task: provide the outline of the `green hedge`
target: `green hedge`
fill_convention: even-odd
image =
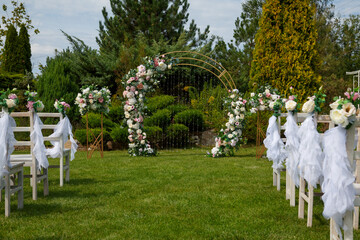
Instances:
[[[157,126],[148,127],[150,126],[144,128],[144,129],[147,135],[147,138],[150,142],[150,144],[158,144],[162,142],[163,134],[163,129]]]
[[[184,147],[188,145],[189,141],[189,128],[186,126],[182,124],[171,124],[167,129],[167,133],[168,141],[172,147]]]
[[[202,131],[204,128],[204,117],[202,112],[198,110],[186,110],[184,111],[179,113],[175,115],[174,119],[175,123],[182,124],[183,124],[188,127],[190,131]]]
[[[175,102],[175,98],[174,96],[164,95],[160,95],[148,99],[147,103],[146,104],[148,113],[151,114],[161,109],[165,108],[170,105],[171,105]]]
[[[114,142],[126,145],[127,143],[128,145],[128,128],[126,128],[119,126],[115,126],[117,127],[113,128],[110,134],[111,137]]]
[[[108,116],[111,121],[115,123],[121,123],[125,117],[124,116],[124,109],[122,105],[116,105],[111,107],[110,107],[109,111]]]
[[[147,126],[151,127],[152,126],[157,126],[162,128],[163,129],[170,125],[171,119],[171,113],[170,111],[166,109],[163,109],[158,111],[151,116],[145,119],[144,121],[144,125]]]
[[[101,114],[95,113],[89,112],[91,113],[88,113],[89,128],[101,128]],[[114,127],[115,125],[112,121],[104,116],[103,117],[103,127],[108,130]],[[83,116],[82,117],[82,122],[86,127],[86,115],[85,115]]]
[[[166,108],[166,109],[170,111],[171,115],[171,119],[172,118],[177,114],[184,111],[189,109],[188,106],[181,104],[174,104],[176,105],[171,105]]]
[[[86,129],[77,129],[74,134],[76,139],[83,145],[86,145]],[[104,144],[106,144],[106,142],[110,140],[110,135],[108,131],[104,129],[103,133],[104,135]],[[92,132],[95,136],[96,137],[100,134],[101,130],[100,128],[95,128],[90,130],[92,131]],[[89,142],[93,142],[95,140],[93,135],[90,132],[89,134]]]

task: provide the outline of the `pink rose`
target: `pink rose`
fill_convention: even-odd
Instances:
[[[17,95],[15,94],[11,94],[7,97],[10,99],[16,99],[17,97]]]
[[[357,92],[354,93],[353,101],[354,101],[359,98],[359,93]]]
[[[144,85],[141,83],[137,85],[137,87],[139,90],[143,89]]]
[[[33,108],[33,104],[36,102],[30,101],[29,100],[26,106],[29,110],[32,110]]]
[[[292,94],[289,98],[289,100],[294,100],[295,98]]]
[[[89,96],[90,100],[91,99],[93,98],[93,94],[90,93]]]
[[[344,94],[349,100],[351,98],[350,94],[347,92],[345,92]]]
[[[131,86],[130,91],[135,92],[136,91],[136,87],[135,86]]]
[[[103,103],[104,99],[102,98],[100,98],[97,100],[101,103]]]
[[[268,92],[266,95],[267,98],[270,98],[271,96],[270,92],[269,94]]]
[[[148,76],[147,75],[146,80],[150,80],[151,78],[152,77]]]
[[[123,91],[123,97],[125,98],[128,92],[129,91]]]
[[[243,104],[246,104],[247,102],[247,100],[243,100]]]
[[[138,121],[139,123],[143,122],[143,117],[141,116],[139,116]]]

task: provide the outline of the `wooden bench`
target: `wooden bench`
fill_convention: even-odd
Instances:
[[[48,180],[48,173],[47,169],[42,168],[42,173],[39,169],[37,161],[33,152],[34,144],[30,141],[17,141],[16,146],[26,146],[30,148],[30,154],[11,154],[10,159],[11,164],[16,164],[24,162],[24,167],[30,167],[30,175],[24,175],[24,177],[31,178],[32,196],[33,200],[37,200],[37,182],[43,181],[44,190],[43,191],[45,196],[49,195]],[[23,127],[25,126],[18,126],[12,129],[15,132],[24,132],[30,135],[34,128],[34,121],[33,112],[15,112],[11,113],[11,117],[16,118],[29,118],[29,126]]]

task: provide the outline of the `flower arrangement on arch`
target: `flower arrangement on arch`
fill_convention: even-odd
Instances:
[[[298,99],[296,94],[294,94],[294,88],[292,87],[290,87],[290,93],[291,95],[287,98],[289,99],[283,99],[283,100],[285,104],[285,109],[289,112],[293,114],[299,111],[300,107],[300,104],[298,103]]]
[[[80,94],[79,92],[75,100],[75,104],[79,106],[79,111],[81,115],[83,115],[90,111],[107,114],[109,111],[109,107],[111,103],[111,94],[108,88],[104,87],[100,89],[95,85],[91,85],[87,86],[83,86],[81,89]]]
[[[28,86],[28,90],[25,92],[25,96],[27,96],[27,104],[26,106],[30,112],[31,111],[39,112],[43,111],[45,106],[44,105],[42,101],[37,99],[38,95],[37,92],[30,92],[29,88]]]
[[[172,68],[173,63],[173,59],[168,59],[163,55],[161,56],[157,56],[153,58],[147,57],[143,58],[143,64],[140,65],[135,69],[130,70],[124,77],[122,82],[124,89],[123,93],[125,120],[128,127],[129,138],[129,147],[128,151],[131,156],[152,156],[156,155],[156,151],[152,148],[144,130],[143,121],[144,120],[146,107],[144,103],[146,94],[155,91],[155,87],[159,85],[160,81],[165,71]]]
[[[358,106],[360,103],[360,96],[358,92],[350,92],[350,90],[348,90],[348,91],[344,93],[345,97],[346,98],[339,97],[335,97],[334,100],[335,102],[331,103],[330,106],[332,110],[330,112],[330,117],[333,122],[337,125],[341,126],[346,129],[349,129],[356,120],[356,116],[357,110],[355,106]]]
[[[17,96],[13,91],[15,90],[9,90],[9,89],[6,91],[0,91],[0,107],[1,105],[3,109],[8,112],[11,113],[19,103],[19,101]]]
[[[239,147],[244,140],[241,136],[242,136],[242,129],[244,128],[247,114],[246,109],[247,100],[243,99],[241,95],[237,89],[232,90],[234,91],[230,91],[230,96],[225,99],[224,104],[228,109],[228,121],[225,125],[226,129],[221,129],[219,135],[215,139],[215,146],[207,155],[211,157],[215,157],[234,156],[234,150]]]
[[[54,104],[55,109],[64,116],[66,116],[66,110],[70,109],[70,105],[67,103],[61,98],[60,100],[56,100]]]

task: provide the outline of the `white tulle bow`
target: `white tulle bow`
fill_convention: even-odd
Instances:
[[[321,144],[321,137],[316,128],[316,125],[314,121],[313,116],[308,116],[302,124],[299,129],[298,134],[301,140],[300,142],[299,151],[300,154],[299,159],[300,176],[302,177],[310,184],[315,188],[317,187],[317,183],[323,178],[322,170],[324,155],[322,151]]]
[[[41,129],[42,131],[43,124],[37,113],[34,113],[34,129],[30,136],[31,140],[34,144],[33,153],[35,156],[38,163],[38,168],[40,169],[41,167],[46,168],[48,168],[49,164],[48,160],[46,156],[46,148],[45,148],[43,135]]]
[[[0,180],[2,179],[3,175],[7,173],[6,169],[5,171],[5,166],[7,166],[11,167],[10,160],[10,156],[14,150],[14,146],[16,142],[13,131],[13,127],[17,127],[14,119],[6,112],[4,112],[2,117],[0,119]]]
[[[68,139],[68,137],[70,137],[71,147],[71,156],[70,160],[73,160],[78,147],[73,137],[72,130],[72,126],[67,116],[65,118],[58,122],[58,123],[54,130],[54,133],[49,136],[50,137],[54,137],[56,138],[61,137],[63,138],[63,142],[65,145],[65,143]],[[54,147],[50,149],[47,149],[47,155],[51,157],[52,158],[57,158],[61,156],[62,156],[63,152],[61,150],[60,142],[58,141],[51,141],[51,143]]]
[[[285,130],[286,142],[285,149],[287,153],[286,167],[289,174],[291,178],[294,182],[296,186],[299,186],[299,178],[300,178],[298,165],[299,167],[299,150],[300,142],[298,134],[298,126],[295,120],[293,115],[290,113],[288,113],[287,120],[285,124]]]
[[[346,211],[352,211],[354,207],[355,192],[353,184],[355,179],[352,173],[346,150],[346,130],[340,125],[325,132],[323,140],[324,152],[324,161],[323,168],[324,180],[322,184],[322,190],[324,194],[322,198],[324,205],[323,217],[328,218],[333,218],[337,224],[339,226],[343,227],[343,217]],[[341,235],[340,231],[337,232]]]
[[[273,115],[269,120],[269,124],[266,133],[266,137],[263,142],[264,142],[264,144],[267,149],[267,157],[270,161],[274,161],[272,166],[274,170],[283,168],[283,161],[285,160],[286,156],[285,152],[284,151],[284,144],[281,140],[277,123],[277,118]]]

